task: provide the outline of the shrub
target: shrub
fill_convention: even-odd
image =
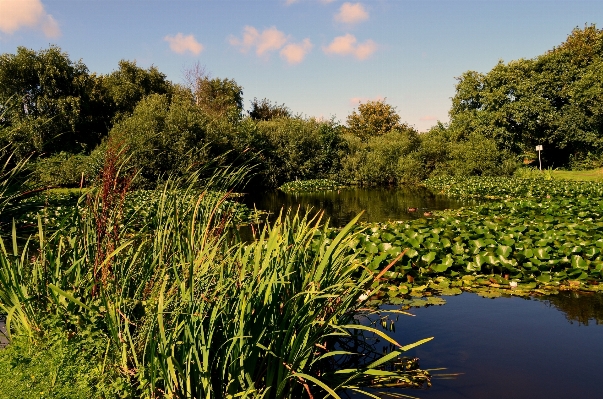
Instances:
[[[359,138],[347,136],[349,153],[343,161],[343,177],[360,184],[393,184],[417,180],[411,177],[411,169],[422,163],[409,155],[418,149],[419,141],[417,132],[413,129],[394,130],[381,136],[373,137],[366,143],[362,143]],[[419,166],[417,176],[423,177],[423,167]]]
[[[97,160],[93,157],[80,154],[76,155],[62,152],[47,158],[38,159],[33,166],[34,172],[34,184],[46,187],[74,187],[79,186],[82,182],[85,184],[96,178],[101,170]]]

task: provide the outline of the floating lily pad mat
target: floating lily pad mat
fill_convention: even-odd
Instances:
[[[599,294],[580,295],[571,292],[540,298],[501,297],[494,299],[484,298],[472,293],[445,297],[447,304],[409,309],[416,317],[399,316],[393,336],[401,345],[434,335],[433,340],[410,351],[407,355],[420,358],[420,366],[424,369],[445,367],[447,370],[432,373],[462,373],[454,379],[434,379],[431,389],[395,391],[421,398],[469,399],[496,398],[532,399],[537,398],[601,398],[603,363],[603,296]],[[385,305],[382,309],[399,309],[400,306]]]

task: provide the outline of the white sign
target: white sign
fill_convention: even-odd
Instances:
[[[543,146],[541,145],[537,145],[536,148],[537,151],[541,151],[543,150]]]

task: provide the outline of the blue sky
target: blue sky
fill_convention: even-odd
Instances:
[[[457,76],[468,70],[487,72],[501,59],[505,61],[521,58],[532,58],[563,42],[574,27],[593,23],[603,28],[603,1],[475,0],[471,1],[441,0],[373,0],[355,1],[325,0],[231,0],[0,0],[0,53],[15,53],[18,45],[37,50],[56,44],[74,60],[82,59],[91,72],[108,73],[116,69],[119,59],[136,60],[141,67],[154,65],[174,82],[182,82],[184,70],[198,62],[214,77],[235,79],[244,89],[245,107],[255,96],[286,104],[294,113],[325,118],[334,117],[343,123],[360,101],[383,98],[396,107],[403,120],[424,132],[439,120],[446,123]]]

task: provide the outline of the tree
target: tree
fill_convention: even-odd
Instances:
[[[197,62],[193,67],[184,71],[185,86],[192,94],[196,105],[215,118],[225,117],[231,122],[239,121],[242,115],[243,107],[243,88],[237,84],[234,79],[229,79],[211,78],[209,73]]]
[[[408,126],[400,124],[400,117],[396,112],[396,108],[388,104],[383,100],[377,100],[359,104],[357,112],[355,109],[346,119],[348,132],[360,138],[362,141],[367,142],[369,138],[382,135],[399,128],[404,129],[408,128]]]
[[[104,96],[108,96],[110,103],[110,113],[112,121],[115,122],[124,117],[131,115],[139,102],[145,97],[152,94],[169,94],[172,90],[172,84],[166,79],[166,75],[162,73],[154,66],[144,69],[137,66],[135,61],[121,60],[118,65],[118,69],[108,75],[99,77],[102,87],[98,90],[105,90]]]
[[[138,103],[131,116],[124,118],[115,125],[109,134],[111,144],[124,148],[129,159],[128,166],[133,170],[139,173],[137,183],[144,187],[153,187],[158,182],[169,175],[186,173],[188,167],[205,163],[212,159],[206,138],[206,131],[207,119],[205,114],[196,106],[190,93],[181,90],[176,92],[172,96],[156,94],[152,94],[144,98]],[[102,153],[105,146],[101,146],[97,151]]]
[[[420,144],[419,134],[413,129],[394,129],[382,135],[370,137],[366,143],[361,142],[357,136],[348,136],[348,143],[349,152],[342,162],[344,167],[343,173],[345,178],[362,184],[375,185],[415,182],[426,177],[420,161],[416,154]]]
[[[474,133],[494,141],[499,149],[519,155],[532,153],[535,145],[544,144],[543,161],[550,166],[566,166],[570,159],[580,159],[594,153],[603,155],[603,127],[601,123],[603,88],[600,83],[603,76],[603,31],[593,25],[574,29],[565,42],[544,54],[532,59],[522,59],[505,64],[501,60],[489,73],[483,74],[472,71],[465,72],[458,80],[450,114],[451,121],[450,125],[451,135],[456,140],[464,139]]]
[[[333,121],[318,121],[313,118],[278,118],[267,121],[250,122],[255,126],[254,131],[247,134],[248,148],[257,153],[264,185],[276,187],[286,182],[294,180],[331,177],[339,168],[339,159],[342,145],[341,128]]]
[[[276,118],[288,118],[292,116],[289,108],[285,106],[285,104],[278,105],[277,103],[274,104],[269,100],[265,98],[261,100],[255,98],[251,103],[251,110],[249,111],[249,115],[252,119],[257,120],[261,120],[265,121],[270,120]]]
[[[61,151],[78,152],[88,149],[97,142],[102,133],[98,125],[84,114],[89,105],[90,99],[89,92],[93,84],[86,67],[81,61],[74,62],[70,60],[68,55],[54,45],[47,49],[36,52],[19,46],[16,54],[0,54],[0,111],[3,115],[0,125],[1,129],[0,146],[10,145],[16,156],[21,159],[28,156],[33,152],[42,153],[52,153]]]

